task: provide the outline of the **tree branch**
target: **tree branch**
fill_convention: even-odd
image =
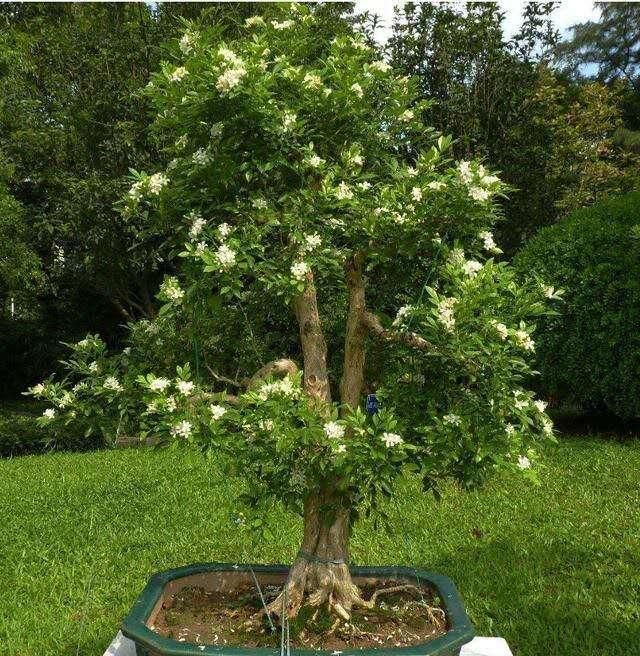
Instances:
[[[378,318],[373,313],[366,311],[363,315],[363,322],[368,331],[379,340],[388,342],[404,344],[416,349],[426,351],[436,351],[435,347],[429,342],[420,336],[413,332],[408,332],[396,331],[385,329]]]
[[[237,381],[220,374],[214,371],[209,365],[205,363],[205,367],[216,381],[226,383],[234,387],[238,388],[242,388],[246,386],[244,382]]]
[[[243,385],[250,389],[256,385],[259,382],[271,376],[276,375],[284,376],[289,375],[295,375],[299,370],[297,364],[292,360],[284,358],[284,359],[275,360],[268,363],[261,367],[247,382],[243,381]]]

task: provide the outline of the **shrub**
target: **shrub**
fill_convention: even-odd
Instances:
[[[536,273],[548,285],[563,288],[565,292],[565,304],[559,316],[542,318],[539,328],[537,353],[542,385],[547,393],[589,409],[606,409],[623,418],[640,417],[640,191],[603,201],[594,206],[576,211],[560,224],[540,230],[514,260],[522,274]]]

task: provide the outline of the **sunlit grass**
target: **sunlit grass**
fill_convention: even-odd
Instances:
[[[388,509],[397,534],[389,536],[365,522],[356,527],[352,551],[353,561],[364,564],[409,564],[445,573],[455,580],[480,635],[502,635],[521,656],[610,656],[631,654],[640,641],[640,446],[639,442],[621,443],[592,439],[566,441],[548,451],[541,487],[533,487],[518,478],[501,479],[482,492],[464,493],[450,488],[441,503],[421,494],[414,481],[402,481],[398,498]],[[0,655],[22,656],[100,655],[150,575],[158,570],[199,561],[288,562],[294,557],[299,537],[299,521],[278,510],[268,519],[274,534],[267,542],[251,541],[230,522],[237,484],[224,478],[196,454],[142,450],[123,450],[78,454],[55,454],[0,461]]]

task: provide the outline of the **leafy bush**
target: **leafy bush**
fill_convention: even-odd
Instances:
[[[103,447],[103,440],[98,434],[86,436],[75,427],[57,427],[55,432],[50,428],[39,425],[37,418],[46,406],[40,403],[17,401],[12,402],[3,401],[0,406],[0,457],[12,457],[35,453],[41,453],[54,450],[66,450],[83,451]]]
[[[623,418],[640,417],[640,264],[640,191],[607,200],[575,212],[560,224],[543,229],[528,243],[515,260],[517,266],[523,274],[536,273],[548,284],[565,289],[566,301],[559,316],[542,318],[538,333],[538,363],[545,392],[590,409],[606,409]]]

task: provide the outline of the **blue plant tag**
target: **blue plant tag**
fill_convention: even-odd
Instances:
[[[377,398],[375,394],[368,394],[366,398],[366,412],[371,415],[376,414],[379,409],[379,403]]]

